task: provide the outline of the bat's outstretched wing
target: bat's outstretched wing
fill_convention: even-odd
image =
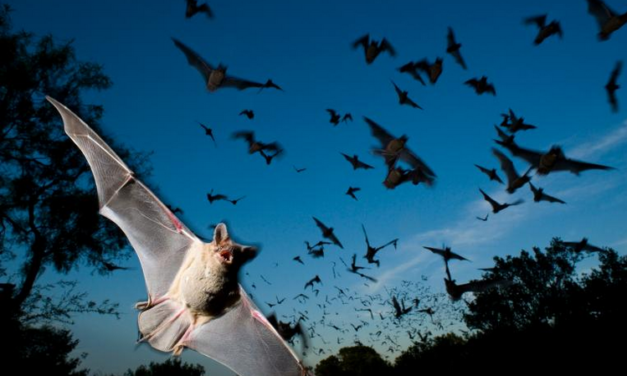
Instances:
[[[603,1],[599,0],[588,0],[588,13],[594,16],[601,30],[609,20],[611,18],[615,16],[615,12],[612,11]]]
[[[169,289],[189,250],[193,245],[201,242],[192,232],[179,221],[176,217],[134,174],[112,149],[85,123],[65,106],[51,98],[47,97],[60,113],[63,119],[65,131],[83,152],[93,172],[99,199],[100,213],[117,224],[129,239],[140,260],[149,294],[149,303],[165,295]]]
[[[227,366],[239,375],[278,376],[297,376],[306,375],[306,371],[298,360],[294,353],[285,343],[278,333],[240,287],[241,300],[235,307],[224,314],[200,326],[192,332],[187,342],[186,346],[214,359]]]
[[[526,161],[531,165],[536,167],[540,165],[540,163],[543,153],[538,151],[533,150],[524,148],[519,146],[513,142],[509,143],[496,141],[510,151],[512,155],[522,159]]]
[[[174,38],[172,38],[173,41],[177,48],[178,48],[183,52],[187,59],[189,64],[198,70],[201,73],[206,83],[211,73],[215,69],[197,53],[187,46],[181,42]]]

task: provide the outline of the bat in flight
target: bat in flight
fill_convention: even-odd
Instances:
[[[148,300],[135,306],[140,310],[138,322],[142,342],[147,342],[157,350],[178,355],[186,348],[193,349],[225,365],[240,375],[289,375],[299,376],[307,373],[295,354],[250,299],[238,282],[238,270],[257,255],[257,248],[238,244],[231,240],[224,224],[216,225],[212,242],[206,244],[194,234],[142,183],[119,157],[91,128],[65,106],[51,98],[46,97],[62,115],[65,131],[83,152],[93,172],[99,200],[100,213],[117,224],[128,237],[140,260],[148,291]]]
[[[260,90],[266,88],[274,88],[281,91],[283,89],[269,80],[264,84],[244,79],[237,78],[226,74],[227,67],[222,65],[214,67],[200,56],[200,55],[184,44],[176,39],[172,38],[175,46],[183,52],[187,59],[188,63],[199,71],[203,77],[207,90],[213,92],[220,88],[231,87],[241,90],[252,88],[260,88]]]

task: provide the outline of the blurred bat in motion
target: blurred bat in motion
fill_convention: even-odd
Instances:
[[[399,100],[399,104],[402,105],[408,105],[414,108],[421,109],[423,108],[421,107],[417,104],[408,96],[408,92],[406,91],[401,90],[393,81],[391,81],[394,87]]]
[[[516,116],[512,109],[509,109],[508,114],[502,114],[503,120],[500,126],[506,128],[509,132],[513,134],[519,131],[523,131],[538,128],[534,125],[524,123],[524,118]]]
[[[381,250],[389,245],[393,245],[396,250],[398,238],[394,239],[383,245],[378,247],[374,247],[370,244],[368,236],[364,225],[362,223],[362,229],[364,234],[367,247],[365,258],[367,259],[368,263],[373,263],[380,267],[380,261],[374,259],[375,255]]]
[[[523,21],[525,25],[536,25],[539,30],[534,42],[535,45],[540,45],[544,40],[552,35],[557,34],[561,38],[563,38],[563,34],[560,23],[558,21],[554,20],[547,24],[546,21],[547,16],[546,14],[537,16],[527,18]]]
[[[564,246],[571,248],[575,252],[579,252],[584,251],[591,252],[608,253],[608,251],[602,248],[589,244],[588,240],[585,236],[581,241],[577,242],[563,242]]]
[[[242,139],[246,141],[249,146],[248,153],[251,154],[262,151],[267,150],[275,152],[278,152],[283,149],[280,146],[277,142],[267,143],[268,144],[256,140],[253,131],[239,131],[233,133],[232,136],[233,139]]]
[[[213,134],[213,130],[205,125],[199,122],[198,123],[205,131],[205,135],[209,136],[213,141],[215,146],[217,147],[217,145]]]
[[[406,73],[412,76],[415,80],[419,81],[422,85],[426,85],[423,79],[420,75],[418,71],[417,63],[413,62],[408,62],[408,63],[398,68],[397,70],[402,73]]]
[[[487,76],[483,76],[479,79],[473,78],[466,81],[465,84],[473,88],[478,95],[483,95],[481,94],[487,93],[491,94],[496,97],[496,92],[494,86],[490,83],[487,82]]]
[[[240,116],[244,115],[249,119],[251,120],[254,119],[255,115],[253,110],[247,109],[243,110],[239,113]]]
[[[622,68],[622,61],[618,61],[615,66],[611,74],[610,78],[605,86],[606,91],[608,95],[608,100],[611,106],[613,112],[618,112],[618,103],[615,91],[621,87],[617,84],[618,76],[620,75]]]
[[[361,169],[359,168],[368,170],[369,169],[373,169],[374,167],[365,163],[360,161],[357,155],[350,156],[346,155],[348,154],[340,153],[353,167],[354,170]]]
[[[185,17],[190,18],[199,13],[205,13],[208,18],[213,18],[214,16],[212,11],[206,2],[199,6],[197,0],[186,0],[186,12]]]
[[[499,203],[486,194],[483,190],[479,189],[482,194],[484,198],[491,206],[494,214],[496,214],[501,211],[511,206],[515,206],[523,203],[525,201],[521,199],[520,199],[512,203],[505,203],[503,204]]]
[[[465,62],[459,51],[462,45],[456,41],[454,33],[451,27],[449,27],[447,37],[447,48],[446,52],[452,55],[457,63],[463,67],[463,69],[467,69]]]
[[[443,59],[438,57],[433,64],[429,63],[427,59],[424,59],[420,61],[415,63],[415,67],[426,74],[431,84],[435,84],[443,71]]]
[[[543,188],[537,188],[530,182],[529,181],[529,185],[532,192],[534,196],[534,200],[535,202],[546,201],[552,203],[558,203],[565,204],[567,203],[562,200],[549,195],[545,194]]]
[[[343,246],[334,233],[332,227],[328,227],[321,222],[321,221],[314,217],[312,217],[314,220],[316,224],[320,229],[322,232],[323,237],[328,239],[330,240],[336,245],[343,249]]]
[[[627,12],[620,15],[613,11],[601,0],[588,0],[588,13],[594,16],[598,24],[600,30],[598,36],[601,41],[605,41],[608,40],[611,34],[619,29],[627,23]]]
[[[449,296],[453,301],[457,301],[461,300],[463,294],[470,292],[477,293],[486,291],[489,289],[501,286],[501,287],[505,287],[511,284],[511,282],[506,280],[500,280],[492,281],[480,280],[458,285],[455,281],[447,278],[444,278],[446,290]]]
[[[251,88],[274,88],[283,91],[280,87],[269,80],[264,84],[234,77],[226,74],[227,67],[222,65],[215,68],[194,51],[176,39],[172,38],[175,44],[185,55],[189,63],[201,73],[205,84],[208,91],[213,92],[220,88],[227,87],[236,88],[240,90]]]
[[[142,342],[147,342],[157,350],[178,355],[186,348],[193,349],[225,365],[238,374],[245,376],[302,375],[306,372],[294,353],[250,299],[238,282],[238,272],[245,263],[256,257],[258,248],[238,244],[231,239],[224,224],[217,224],[211,243],[204,243],[184,225],[134,174],[112,149],[86,124],[72,112],[54,99],[46,97],[62,115],[65,131],[85,155],[94,175],[100,206],[100,213],[114,222],[125,232],[141,263],[148,291],[148,300],[135,306],[140,310],[138,322]]]
[[[361,190],[361,188],[355,187],[349,187],[346,193],[345,194],[350,196],[351,197],[355,200],[358,201],[357,197],[355,196],[355,192],[357,192]]]
[[[525,174],[521,176],[516,171],[512,161],[500,151],[492,147],[493,154],[499,159],[501,168],[505,173],[507,177],[508,182],[507,186],[506,191],[511,194],[529,182],[531,178],[528,176],[532,169],[533,168],[529,168]]]
[[[352,43],[353,50],[361,46],[364,50],[365,57],[367,64],[373,63],[376,58],[383,52],[388,52],[392,57],[396,57],[396,52],[390,43],[384,38],[379,42],[370,39],[369,34],[367,34]]]

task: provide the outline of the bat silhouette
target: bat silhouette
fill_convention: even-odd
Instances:
[[[511,194],[529,182],[531,178],[527,175],[531,172],[532,168],[529,168],[525,174],[521,177],[516,171],[512,161],[500,151],[492,147],[493,154],[499,159],[501,168],[505,172],[508,181],[506,191]]]
[[[562,200],[549,195],[545,194],[543,188],[537,188],[530,182],[529,181],[529,185],[532,192],[534,196],[534,200],[535,202],[546,201],[552,203],[560,203],[565,204],[567,203]]]
[[[445,282],[446,290],[450,298],[454,301],[459,301],[462,297],[462,295],[468,292],[472,292],[475,293],[487,291],[489,289],[500,286],[504,287],[512,283],[506,280],[500,280],[492,281],[480,280],[458,285],[455,281],[447,278],[444,279]]]
[[[226,74],[227,67],[222,65],[214,67],[194,51],[176,39],[172,38],[175,44],[185,55],[189,64],[198,70],[202,76],[208,91],[213,92],[220,88],[227,87],[234,88],[241,90],[252,88],[274,88],[282,91],[282,89],[270,80],[263,84],[256,82],[238,78]]]
[[[273,313],[268,316],[268,320],[272,326],[276,329],[280,336],[286,341],[292,343],[295,336],[300,336],[304,348],[309,348],[309,343],[307,334],[299,320],[294,324],[287,322],[279,321],[274,313]]]
[[[304,265],[304,263],[300,257],[301,256],[297,256],[293,258],[293,260],[300,263]]]
[[[396,52],[390,43],[384,38],[379,43],[374,40],[370,40],[369,34],[367,34],[357,40],[352,44],[353,50],[361,46],[364,50],[365,57],[367,64],[373,63],[376,58],[383,52],[388,52],[392,57],[396,57]]]
[[[487,93],[491,94],[496,97],[496,92],[494,87],[492,84],[487,82],[487,76],[483,76],[479,79],[473,78],[466,81],[465,84],[473,88],[478,95],[483,95],[481,94]]]
[[[249,119],[251,120],[254,119],[255,115],[253,110],[247,109],[243,110],[239,113],[240,116],[244,115]]]
[[[402,73],[406,73],[412,76],[415,80],[419,81],[422,85],[426,85],[423,79],[420,75],[418,71],[417,63],[413,62],[408,62],[408,63],[396,69]]]
[[[46,97],[62,115],[65,131],[85,155],[94,175],[101,214],[116,223],[128,237],[141,262],[148,292],[148,300],[135,306],[140,310],[138,323],[142,342],[146,342],[159,351],[180,354],[184,348],[193,349],[225,365],[240,375],[302,375],[306,372],[294,353],[250,299],[238,282],[238,270],[257,255],[257,248],[238,244],[231,240],[224,224],[216,226],[213,241],[205,244],[185,226],[134,174],[112,149],[86,124],[72,112],[54,99]]]
[[[414,108],[421,109],[423,108],[421,107],[417,104],[408,96],[408,92],[406,91],[401,90],[392,80],[391,82],[394,87],[396,92],[399,99],[399,104],[402,105],[408,105]]]
[[[392,304],[395,310],[395,316],[398,320],[399,319],[404,315],[408,313],[412,310],[413,306],[412,308],[411,306],[406,308],[404,305],[404,301],[403,299],[399,305],[399,303],[395,295],[392,298]]]
[[[454,33],[451,27],[449,27],[447,37],[447,48],[446,52],[452,55],[457,63],[463,67],[463,69],[467,69],[465,62],[459,51],[462,45],[456,41]]]
[[[343,246],[336,236],[333,231],[333,228],[328,227],[321,222],[321,221],[314,217],[312,217],[322,232],[323,237],[328,239],[330,240],[336,245],[343,249]]]
[[[546,22],[547,16],[545,13],[544,15],[529,17],[522,22],[526,25],[536,25],[539,30],[534,42],[535,45],[540,45],[544,40],[552,35],[557,34],[561,39],[563,36],[563,34],[560,23],[558,21],[554,20],[547,24]]]
[[[498,143],[502,145],[510,145],[514,143],[515,136],[513,134],[509,135],[504,132],[498,127],[495,124],[494,127],[500,140],[494,140]]]
[[[329,122],[333,124],[335,126],[339,124],[341,117],[335,110],[331,109],[327,109],[326,111],[328,112],[331,118],[330,118]]]
[[[501,211],[507,208],[508,207],[517,205],[521,204],[525,201],[521,199],[520,199],[512,203],[505,203],[503,204],[499,203],[486,194],[483,190],[479,189],[482,194],[484,198],[492,207],[493,213],[496,214]]]
[[[190,18],[199,13],[205,13],[208,18],[213,18],[214,14],[206,2],[199,6],[197,0],[186,0],[186,12],[185,17]]]
[[[509,109],[508,114],[501,114],[503,120],[500,126],[508,129],[509,132],[513,134],[519,131],[524,130],[536,129],[537,127],[534,125],[524,123],[524,118],[516,116],[512,109]]]
[[[438,57],[433,64],[429,63],[427,59],[424,59],[420,61],[415,63],[415,67],[426,74],[431,84],[435,84],[443,71],[443,59]]]
[[[236,199],[230,200],[227,199],[227,201],[228,201],[234,205],[238,205],[236,204],[247,196],[243,196],[241,197]]]
[[[374,137],[378,139],[381,144],[381,148],[373,150],[375,153],[384,157],[387,165],[391,169],[395,167],[397,161],[401,160],[408,164],[414,169],[420,169],[429,185],[433,184],[436,176],[434,172],[415,154],[405,146],[409,138],[405,134],[398,138],[393,136],[380,125],[365,116],[364,119],[369,126]]]
[[[488,169],[479,165],[475,164],[475,165],[478,169],[489,177],[490,181],[496,181],[500,183],[500,184],[504,184],[500,177],[498,175],[496,171],[496,169]]]
[[[359,201],[358,200],[354,193],[361,190],[361,188],[355,187],[349,187],[346,193],[344,194],[348,195],[357,201]]]
[[[346,154],[342,153],[340,153],[353,167],[354,170],[361,169],[359,168],[368,170],[369,169],[373,169],[374,167],[365,163],[360,161],[357,155],[354,155],[351,157]]]
[[[373,282],[377,282],[376,278],[371,277],[360,272],[358,271],[362,269],[366,269],[365,267],[359,266],[356,265],[356,254],[353,254],[352,259],[351,265],[349,266],[345,263],[343,259],[341,257],[340,259],[345,266],[347,267],[347,271],[369,280]]]
[[[214,195],[213,193],[213,189],[207,194],[207,198],[211,205],[214,201],[223,200],[228,200],[228,198],[227,196],[222,194],[218,194]]]
[[[317,274],[315,277],[310,280],[306,283],[304,288],[306,289],[309,285],[312,289],[313,292],[313,287],[314,283],[322,283],[320,278]]]
[[[484,217],[478,217],[477,215],[476,219],[482,221],[486,222],[488,220],[489,214],[489,213]]]
[[[347,114],[343,115],[341,122],[346,122],[351,121],[352,123],[353,119],[353,118],[351,114],[349,113],[345,113]]]
[[[513,142],[508,144],[498,141],[496,141],[510,151],[513,156],[520,158],[528,162],[533,168],[537,169],[537,173],[541,175],[546,175],[553,171],[555,172],[562,171],[569,171],[577,176],[583,171],[592,169],[609,170],[615,169],[612,167],[579,161],[567,158],[559,146],[553,146],[548,152],[543,152],[527,149],[519,146]]]
[[[620,15],[613,11],[601,0],[588,0],[588,13],[594,16],[598,24],[600,30],[598,36],[601,41],[605,41],[608,40],[611,34],[619,29],[627,23],[627,12]]]
[[[613,112],[618,112],[618,103],[615,91],[621,87],[617,83],[618,76],[620,75],[622,68],[622,61],[618,61],[615,66],[611,74],[610,78],[605,86],[606,91],[608,95],[608,100],[611,106]]]
[[[248,153],[251,154],[265,150],[277,152],[282,149],[277,142],[268,143],[268,144],[258,141],[255,139],[253,131],[239,131],[233,133],[232,136],[233,139],[242,139],[246,141],[249,146]]]
[[[426,175],[419,167],[412,170],[407,170],[400,167],[396,167],[394,168],[390,168],[383,183],[388,189],[394,189],[398,186],[404,183],[408,182],[412,182],[412,184],[417,185],[421,182],[425,183],[429,186],[433,185],[434,180],[433,177]]]
[[[424,246],[422,247],[426,249],[437,255],[441,256],[444,260],[446,262],[453,259],[464,261],[469,261],[469,260],[462,256],[456,253],[452,252],[451,247],[437,248]]]
[[[205,135],[209,136],[213,141],[214,145],[214,146],[218,147],[217,146],[213,133],[213,130],[205,125],[199,122],[198,123],[205,131]]]
[[[300,173],[308,169],[306,168],[296,168],[294,165],[293,168],[294,169],[296,173]]]
[[[567,247],[571,248],[574,252],[578,252],[585,251],[592,252],[607,253],[608,251],[602,248],[589,244],[588,240],[585,236],[581,241],[577,242],[563,242],[563,244]]]
[[[262,150],[259,151],[260,155],[265,159],[267,165],[270,165],[273,159],[278,156],[282,154],[284,151],[283,149],[279,149],[279,150],[275,152],[272,154],[268,154]]]
[[[364,234],[367,247],[365,258],[367,259],[368,263],[375,263],[379,268],[380,264],[380,260],[375,260],[374,258],[377,253],[381,250],[390,245],[393,245],[396,250],[398,238],[390,241],[383,245],[378,247],[374,247],[370,244],[368,236],[364,225],[362,223],[362,229]]]

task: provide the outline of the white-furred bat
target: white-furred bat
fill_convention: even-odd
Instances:
[[[47,97],[60,113],[63,119],[65,131],[83,152],[93,172],[99,199],[100,213],[114,222],[124,231],[140,260],[148,291],[148,301],[136,305],[140,311],[138,322],[142,337],[140,341],[149,343],[154,349],[179,355],[185,347],[193,349],[225,365],[241,376],[301,376],[307,373],[297,357],[250,299],[238,282],[238,272],[242,265],[256,256],[258,249],[234,243],[230,238],[224,224],[216,225],[213,242],[204,243],[183,224],[135,175],[107,144],[85,123],[65,106],[51,98]]]

